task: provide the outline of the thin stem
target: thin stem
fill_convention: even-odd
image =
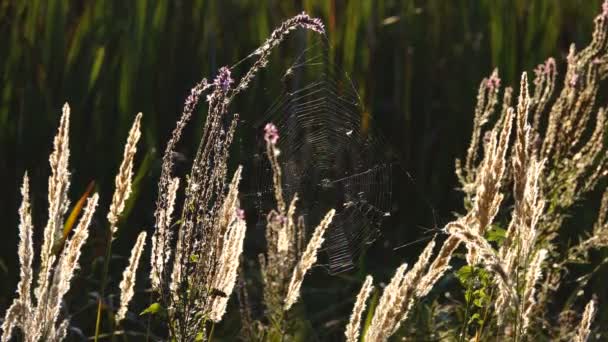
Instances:
[[[147,320],[146,335],[146,342],[149,342],[150,338],[149,340],[151,329],[151,315],[148,314]],[[150,307],[152,303],[152,298],[153,294],[151,292],[149,298],[149,303],[148,307]]]
[[[95,333],[95,337],[94,341],[98,342],[98,337],[100,332],[101,324],[101,319],[102,303],[105,293],[105,284],[107,280],[107,276],[109,271],[109,263],[111,254],[112,246],[112,233],[109,229],[109,235],[107,243],[105,259],[104,260],[104,264],[102,276],[102,280],[100,286],[98,305],[96,324]]]
[[[215,327],[215,322],[212,321],[211,323],[211,327],[208,339],[208,342],[211,342],[212,341]]]
[[[468,329],[469,312],[470,300],[471,299],[467,299],[466,301],[465,312],[464,318],[463,325],[459,338],[460,342],[464,341],[464,337],[465,333]],[[469,281],[467,285],[467,290],[466,288],[465,296],[471,289],[471,281]]]
[[[94,340],[97,342],[99,337],[100,324],[101,318],[101,298],[98,298],[97,316],[96,321],[96,326]]]
[[[493,301],[492,301],[494,294],[495,287],[492,287],[490,293],[488,304],[486,305],[480,326],[477,340],[480,340],[483,335],[483,330],[485,326],[486,321],[488,318],[489,311]]]

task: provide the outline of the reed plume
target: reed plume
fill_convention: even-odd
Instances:
[[[146,240],[146,232],[142,231],[138,236],[137,240],[132,250],[128,265],[123,272],[122,280],[119,285],[120,291],[120,305],[115,318],[116,323],[118,324],[125,318],[128,308],[129,303],[134,295],[134,289],[136,278],[136,273]]]
[[[104,299],[107,276],[109,272],[113,240],[118,229],[117,224],[124,210],[126,202],[131,194],[134,158],[137,150],[137,144],[141,136],[140,128],[141,124],[142,113],[138,113],[135,118],[128,135],[123,154],[123,158],[115,178],[115,189],[107,216],[109,224],[108,238],[106,242],[106,252],[102,272],[98,303],[94,340],[97,341],[100,333],[102,318],[102,302]],[[119,320],[124,319],[124,314],[118,315]]]
[[[2,327],[2,341],[8,341],[16,327],[20,330],[24,341],[36,342],[42,339],[48,341],[60,341],[65,337],[70,319],[62,317],[61,310],[64,297],[69,290],[71,281],[77,269],[81,250],[88,236],[88,229],[98,202],[98,195],[95,194],[89,198],[75,230],[59,250],[55,250],[57,243],[61,241],[64,222],[63,217],[69,205],[67,194],[69,183],[68,161],[69,157],[69,122],[70,110],[67,102],[63,108],[58,132],[54,139],[54,147],[49,159],[52,173],[49,178],[49,219],[44,230],[40,256],[40,265],[37,277],[37,285],[32,296],[33,271],[32,270],[34,250],[32,237],[34,228],[31,215],[31,206],[29,198],[29,178],[25,174],[21,191],[23,199],[19,212],[20,219],[19,232],[20,239],[18,251],[21,266],[20,279],[17,290],[17,296],[7,311]]]
[[[70,174],[68,170],[69,150],[69,131],[70,107],[66,102],[63,107],[62,114],[58,131],[54,139],[54,148],[49,160],[51,168],[51,175],[48,182],[48,200],[49,204],[48,213],[49,217],[43,233],[43,243],[40,254],[40,258],[41,262],[40,267],[42,273],[37,280],[37,286],[34,291],[38,301],[42,300],[43,293],[48,286],[49,278],[52,266],[55,260],[52,250],[56,241],[59,241],[62,230],[63,216],[67,210],[69,205],[69,200],[67,194],[70,183]]]
[[[134,122],[129,132],[123,155],[123,159],[122,161],[115,179],[115,188],[107,218],[110,224],[112,234],[116,234],[118,220],[124,209],[126,201],[131,193],[133,169],[133,163],[137,148],[137,144],[141,136],[140,127],[141,123],[142,113],[138,113],[135,118]]]
[[[7,311],[2,327],[3,332],[2,341],[6,341],[11,337],[14,326],[23,326],[26,324],[25,319],[29,318],[32,309],[31,288],[33,276],[32,264],[34,255],[32,235],[33,235],[33,227],[31,215],[31,206],[29,196],[29,179],[26,172],[23,178],[23,183],[21,188],[22,202],[19,211],[20,222],[19,227],[19,242],[18,251],[20,266],[20,280],[17,286],[17,297]]]
[[[317,253],[324,240],[324,234],[331,222],[335,214],[335,210],[331,209],[326,215],[316,228],[307,246],[293,272],[287,291],[285,302],[285,310],[289,310],[299,297],[300,289],[306,273],[317,260]]]
[[[582,319],[578,328],[577,333],[573,340],[575,342],[586,342],[590,334],[590,330],[591,324],[597,312],[597,301],[595,298],[591,300],[586,304]]]
[[[362,315],[365,310],[367,300],[374,288],[373,284],[373,280],[372,276],[368,275],[365,280],[356,299],[355,304],[352,311],[349,322],[346,327],[345,331],[346,341],[349,342],[357,342],[359,338],[360,332],[361,319]]]
[[[390,282],[385,288],[374,313],[372,320],[365,337],[365,341],[385,341],[396,332],[400,325],[408,316],[408,314],[415,301],[418,287],[421,279],[427,272],[435,242],[433,239],[425,248],[412,268],[406,274],[407,264],[403,264],[398,268]]]

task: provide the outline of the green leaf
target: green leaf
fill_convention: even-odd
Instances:
[[[480,313],[474,313],[470,318],[468,322],[470,324],[476,322],[480,324],[484,321],[481,318],[481,317]]]
[[[105,47],[101,46],[96,51],[94,61],[91,70],[89,80],[89,90],[91,89],[97,80],[100,73],[101,68],[103,64],[105,56]]]
[[[457,279],[458,278],[462,285],[466,285],[470,280],[473,275],[474,270],[472,266],[466,265],[462,267],[456,272]]]
[[[486,239],[491,242],[496,242],[500,244],[503,242],[506,236],[506,230],[502,228],[493,225],[492,229],[489,230],[486,235]]]
[[[159,303],[155,302],[157,303],[153,303],[147,308],[140,313],[140,315],[151,314],[153,315],[158,313],[162,311],[163,310],[162,306]]]
[[[481,268],[478,268],[477,271],[477,276],[481,283],[485,286],[486,286],[490,285],[491,281],[491,276],[490,272],[485,269]]]

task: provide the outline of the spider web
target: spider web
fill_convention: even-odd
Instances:
[[[391,214],[392,165],[384,158],[386,148],[379,134],[375,133],[371,116],[363,110],[360,99],[352,82],[340,69],[330,63],[328,43],[324,42],[304,50],[282,77],[284,88],[281,95],[259,120],[254,123],[257,151],[254,157],[254,190],[246,196],[253,198],[261,218],[275,205],[272,187],[272,172],[264,149],[263,126],[270,121],[277,126],[280,136],[277,145],[280,152],[279,159],[282,168],[284,197],[289,202],[296,193],[299,198],[297,214],[303,216],[307,227],[316,225],[330,208],[336,209],[336,214],[327,232],[324,249],[327,253],[330,273],[338,273],[352,269],[366,245],[374,241],[378,234],[383,218]]]

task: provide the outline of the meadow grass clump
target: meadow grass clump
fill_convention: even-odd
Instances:
[[[259,70],[267,65],[271,51],[281,43],[290,32],[300,27],[323,34],[325,29],[318,19],[314,19],[303,13],[285,22],[273,32],[263,45],[251,55],[256,59],[240,80],[233,79],[230,68],[224,66],[211,84],[204,80],[193,88],[186,101],[182,115],[168,143],[164,154],[155,215],[156,225],[153,241],[151,281],[155,295],[166,312],[169,338],[179,340],[207,339],[213,332],[214,323],[221,321],[236,281],[246,227],[244,213],[239,204],[238,188],[241,172],[240,166],[236,171],[226,193],[225,183],[229,153],[238,121],[238,115],[229,113],[231,103],[240,92],[246,89]],[[185,195],[176,242],[172,237],[170,216],[173,211],[178,182],[172,175],[174,149],[202,94],[209,91],[206,99],[208,110],[201,141],[189,175],[186,180]],[[292,301],[297,297],[298,280],[293,282]],[[228,119],[228,125],[223,124]]]
[[[472,138],[464,162],[456,160],[456,173],[461,183],[467,212],[443,228],[447,236],[435,259],[430,259],[432,247],[427,246],[417,264],[431,265],[420,276],[405,274],[405,265],[401,266],[385,289],[372,315],[371,323],[367,328],[365,341],[382,341],[397,333],[406,339],[476,341],[495,340],[534,341],[547,339],[585,341],[591,336],[590,329],[598,304],[595,298],[588,304],[582,317],[571,321],[569,328],[556,328],[555,315],[549,312],[564,304],[562,312],[572,312],[574,302],[561,303],[554,297],[566,275],[569,261],[580,260],[588,261],[589,250],[605,246],[606,198],[604,194],[596,223],[589,237],[565,250],[556,244],[556,239],[574,203],[601,184],[608,172],[605,110],[596,104],[600,82],[607,77],[608,57],[608,0],[596,18],[591,44],[578,52],[572,47],[567,59],[567,69],[561,93],[555,97],[557,67],[555,60],[549,59],[535,70],[534,89],[531,96],[527,74],[522,74],[517,102],[513,107],[513,89],[508,87],[504,90],[501,109],[497,110],[500,96],[500,78],[497,70],[481,82],[475,109]],[[466,247],[465,266],[453,273],[463,286],[464,301],[458,304],[433,301],[431,312],[441,312],[442,319],[432,317],[424,322],[430,326],[407,326],[400,333],[396,329],[420,301],[450,268],[450,261],[461,244]],[[361,304],[359,299],[353,311],[353,317],[358,317]],[[353,323],[349,323],[346,334],[353,337]],[[400,289],[417,296],[399,296]],[[583,285],[590,277],[582,277]],[[400,319],[388,319],[396,314]]]
[[[565,250],[556,244],[556,239],[575,203],[600,184],[607,174],[605,110],[596,104],[600,81],[605,80],[608,57],[608,1],[595,20],[595,28],[590,45],[578,52],[574,46],[570,49],[561,93],[555,97],[557,67],[555,60],[549,59],[535,70],[534,89],[531,96],[527,74],[522,74],[517,104],[512,108],[512,88],[505,88],[502,108],[497,110],[500,88],[500,79],[497,70],[481,82],[475,111],[472,140],[464,162],[457,160],[456,168],[465,196],[467,213],[445,227],[448,237],[434,263],[446,268],[449,260],[461,242],[467,247],[466,266],[455,273],[463,286],[465,298],[462,307],[452,305],[443,311],[454,313],[455,320],[440,334],[460,340],[531,340],[548,339],[565,340],[574,338],[575,324],[570,329],[556,328],[555,315],[549,312],[564,304],[563,311],[572,311],[573,302],[559,303],[553,295],[559,290],[568,268],[568,260],[587,255],[590,249],[603,247],[604,209],[600,209],[591,237]],[[593,309],[588,307],[578,334],[585,341],[589,335],[589,323],[593,316]],[[484,151],[480,159],[479,147]]]
[[[83,206],[84,201],[79,201],[69,218],[64,218],[69,206],[68,191],[70,183],[69,163],[69,138],[70,106],[66,103],[63,108],[59,129],[54,139],[54,149],[50,156],[51,175],[48,182],[48,214],[49,218],[43,234],[43,241],[40,253],[40,264],[32,299],[34,249],[32,236],[34,228],[31,215],[29,188],[29,179],[26,173],[23,180],[22,193],[23,200],[20,210],[20,233],[19,256],[21,267],[21,277],[18,287],[18,296],[7,311],[2,328],[2,341],[9,340],[13,333],[14,328],[18,328],[23,341],[59,341],[65,338],[69,325],[69,314],[64,312],[63,300],[70,288],[71,282],[78,268],[81,251],[89,235],[88,230],[98,203],[99,196],[94,194],[88,198],[77,226],[72,232],[75,217]],[[137,117],[128,139],[123,160],[116,183],[117,187],[108,216],[113,233],[116,229],[116,224],[130,190],[133,157],[140,134],[139,129],[141,112]],[[123,300],[126,307],[130,297]],[[139,243],[143,245],[144,235]]]

